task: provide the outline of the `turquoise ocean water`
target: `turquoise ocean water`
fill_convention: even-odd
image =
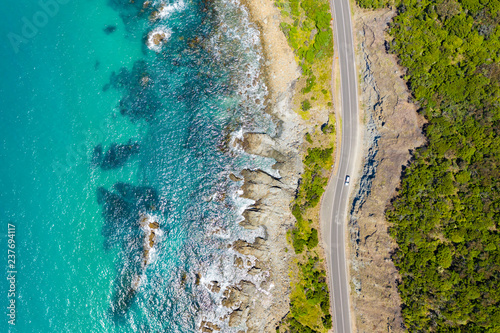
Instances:
[[[237,196],[240,183],[229,180],[229,173],[237,174],[244,168],[261,168],[272,174],[273,161],[245,154],[233,144],[234,138],[246,131],[273,132],[275,127],[265,112],[266,87],[260,77],[262,59],[258,32],[237,2],[192,0],[176,1],[81,0],[37,1],[21,0],[3,3],[0,24],[1,47],[0,52],[0,266],[5,267],[0,284],[0,332],[194,332],[201,319],[225,313],[218,305],[218,295],[207,291],[206,282],[217,279],[224,287],[238,276],[232,269],[233,254],[227,245],[239,238],[253,239],[261,230],[245,231],[238,224],[243,206],[249,203]],[[15,296],[9,298],[8,261],[8,224],[15,225]],[[138,222],[145,216],[151,216],[159,225],[145,265],[146,232]],[[15,325],[9,325],[8,306],[13,298],[15,302]],[[163,35],[160,45],[148,45],[148,40],[156,31]]]

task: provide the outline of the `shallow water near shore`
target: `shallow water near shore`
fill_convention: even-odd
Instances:
[[[48,13],[37,1],[7,3],[0,25],[1,46],[0,121],[1,150],[0,177],[1,262],[7,264],[7,223],[15,224],[16,288],[16,326],[9,325],[7,315],[0,320],[0,332],[194,332],[203,316],[224,312],[216,306],[218,296],[206,289],[207,279],[216,279],[224,286],[233,278],[229,257],[234,256],[227,245],[239,238],[253,240],[262,230],[248,231],[238,225],[242,208],[247,202],[236,195],[242,183],[229,180],[230,173],[238,174],[244,168],[260,168],[273,175],[273,160],[248,155],[231,145],[235,137],[246,131],[274,133],[274,125],[265,111],[266,88],[260,76],[261,52],[258,32],[238,3],[231,1],[184,1],[165,3],[110,0],[62,1]],[[145,234],[139,222],[146,214],[154,216],[159,225],[145,265]],[[9,284],[4,277],[0,285],[1,305],[7,313]],[[147,45],[148,35],[153,31],[166,32],[158,45]],[[35,25],[37,32],[28,38],[23,32],[27,21]],[[12,42],[13,34],[21,37],[22,43]]]

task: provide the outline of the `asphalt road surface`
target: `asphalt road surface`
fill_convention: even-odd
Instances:
[[[330,285],[333,289],[334,329],[335,333],[351,333],[351,327],[349,297],[349,289],[345,249],[346,228],[347,220],[350,188],[352,187],[353,176],[358,145],[358,125],[359,121],[358,110],[357,81],[354,54],[354,47],[350,7],[349,0],[330,0],[332,5],[335,45],[336,52],[334,57],[338,57],[340,67],[341,93],[341,129],[340,154],[336,163],[336,172],[333,176],[323,200],[322,217],[327,239],[327,248],[330,276]],[[345,186],[346,175],[350,176],[350,184]]]

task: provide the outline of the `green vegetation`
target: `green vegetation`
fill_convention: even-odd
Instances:
[[[291,24],[284,22],[281,23],[281,27],[288,39],[290,45],[296,52],[300,60],[299,64],[301,65],[303,70],[307,71],[316,59],[326,58],[333,55],[333,36],[330,24],[331,18],[329,5],[328,1],[320,0],[296,0],[282,1],[278,0],[276,6],[281,9],[285,16],[289,16],[293,22]]]
[[[331,96],[330,91],[324,88],[330,86],[331,68],[333,53],[333,34],[330,24],[331,18],[328,0],[276,0],[275,5],[282,10],[283,21],[281,25],[282,30],[287,37],[289,44],[295,52],[297,61],[301,67],[303,77],[300,84],[302,94],[308,98],[301,102],[302,111],[307,112],[314,106],[322,107],[331,103]],[[310,102],[315,100],[315,106]]]
[[[311,137],[310,133],[306,133],[306,137],[305,137],[307,142],[311,144],[313,143],[312,137]]]
[[[307,99],[305,99],[302,103],[302,109],[303,111],[307,111],[311,109],[311,104],[309,100]]]
[[[292,213],[298,222],[289,232],[289,240],[297,256],[296,268],[292,271],[292,280],[291,311],[283,323],[290,332],[323,332],[331,328],[331,320],[328,287],[326,280],[326,274],[322,263],[316,251],[319,241],[318,229],[313,227],[317,222],[318,212],[317,207],[328,180],[328,175],[333,163],[333,149],[335,133],[334,116],[331,115],[328,123],[323,125],[321,131],[317,130],[312,137],[308,132],[305,137],[309,147],[303,161],[304,165],[304,172],[302,176],[295,200],[292,203]]]
[[[291,203],[293,215],[297,218],[297,224],[288,232],[288,239],[292,246],[296,255],[296,259],[291,270],[292,291],[290,303],[291,310],[276,332],[308,333],[325,332],[332,326],[330,311],[329,294],[324,265],[318,254],[319,249],[318,220],[319,215],[318,204],[327,184],[329,171],[333,162],[332,157],[335,138],[335,119],[331,113],[328,123],[323,125],[320,132],[317,124],[314,133],[306,133],[305,139],[307,151],[303,161],[304,169],[295,200]],[[275,5],[281,9],[282,17],[281,28],[295,53],[296,59],[302,70],[302,75],[298,82],[293,102],[296,110],[305,119],[314,119],[314,112],[319,109],[328,110],[332,108],[331,82],[333,55],[333,35],[331,27],[331,16],[328,0],[276,0]]]
[[[296,253],[299,254],[303,252],[305,247],[312,249],[318,245],[318,237],[317,230],[311,227],[312,220],[304,218],[309,208],[314,208],[319,202],[328,181],[328,174],[333,162],[332,157],[333,147],[325,148],[316,147],[309,149],[304,161],[305,168],[297,194],[292,207],[292,213],[295,217],[297,221],[296,227],[292,230],[291,235],[292,244]]]
[[[362,8],[369,8],[373,9],[382,8],[387,6],[387,0],[357,0],[357,4]]]
[[[291,312],[288,319],[289,329],[291,333],[316,332],[321,332],[332,328],[332,321],[330,313],[330,305],[326,273],[321,267],[319,258],[315,255],[311,255],[304,263],[298,263],[300,281],[295,285],[292,293]]]
[[[317,205],[325,189],[324,188],[328,180],[327,174],[325,175],[331,167],[332,163],[332,159],[333,147],[326,148],[316,147],[307,149],[307,154],[304,160],[304,164],[305,168],[297,195],[297,199],[293,211],[303,211],[303,210]],[[296,215],[297,219],[300,218]]]
[[[397,2],[398,13],[389,31],[394,38],[390,45],[408,71],[406,78],[429,123],[425,128],[428,144],[416,150],[412,164],[405,170],[398,196],[386,215],[392,224],[391,233],[399,245],[394,260],[402,278],[399,288],[403,304],[403,314],[407,328],[412,332],[500,332],[500,237],[499,233],[500,213],[500,61],[500,2],[496,0],[442,0],[438,1],[418,0]]]

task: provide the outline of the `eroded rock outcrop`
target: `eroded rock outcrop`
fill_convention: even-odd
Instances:
[[[411,98],[403,78],[403,69],[398,66],[396,56],[386,53],[385,42],[386,36],[385,31],[395,12],[388,9],[373,11],[367,11],[357,8],[355,12],[355,28],[357,40],[357,66],[362,78],[360,82],[363,111],[367,120],[364,135],[364,155],[360,186],[353,199],[351,210],[352,215],[349,223],[351,264],[350,271],[351,281],[354,286],[352,293],[356,332],[404,332],[397,284],[398,274],[390,255],[396,245],[388,233],[388,224],[385,219],[385,209],[390,202],[400,181],[400,174],[410,157],[410,151],[425,142],[421,131],[423,120],[417,113],[417,106],[410,102]]]

